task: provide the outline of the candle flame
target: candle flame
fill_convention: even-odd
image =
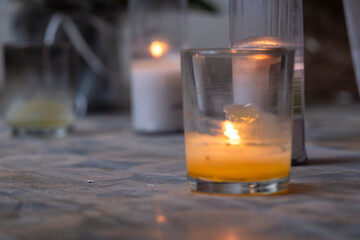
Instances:
[[[261,54],[257,54],[252,57],[256,60],[263,60],[268,59],[271,57],[269,55]]]
[[[156,219],[157,223],[165,223],[166,221],[166,217],[164,215],[158,214],[157,216],[156,214]]]
[[[153,57],[158,58],[162,56],[167,51],[168,47],[168,45],[164,42],[159,41],[156,41],[152,42],[149,48],[150,52]]]
[[[224,135],[228,137],[229,139],[229,143],[233,145],[239,144],[241,143],[241,139],[239,135],[237,130],[234,127],[229,121],[225,121],[224,124]]]

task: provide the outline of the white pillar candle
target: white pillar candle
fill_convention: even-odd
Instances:
[[[152,59],[134,60],[132,66],[132,122],[134,130],[141,132],[146,132],[150,133],[175,131],[183,129],[181,74],[179,58],[165,58],[157,59]]]
[[[277,95],[277,89],[279,88],[280,80],[281,57],[259,54],[244,58],[237,58],[233,59],[232,69],[233,79],[234,103],[244,105],[251,103],[253,104],[271,107],[272,102],[268,99],[282,97]]]

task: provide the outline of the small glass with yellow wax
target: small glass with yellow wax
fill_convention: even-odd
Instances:
[[[52,45],[46,45],[35,43],[14,43],[8,44],[4,47],[5,64],[5,118],[14,135],[19,136],[44,137],[61,137],[65,136],[69,128],[74,123],[74,111],[73,96],[72,92],[74,83],[72,67],[72,49],[67,45],[60,44]]]
[[[279,49],[192,49],[182,51],[182,71],[185,141],[186,159],[188,177],[192,190],[214,193],[245,194],[268,194],[286,190],[288,186],[291,161],[292,113],[292,86],[294,53],[292,49],[279,48]]]

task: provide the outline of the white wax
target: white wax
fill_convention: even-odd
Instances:
[[[232,68],[233,74],[233,85],[234,103],[237,104],[243,104],[243,105],[251,103],[254,104],[258,104],[258,100],[259,94],[261,97],[261,90],[260,86],[263,79],[268,76],[263,71],[259,69],[259,63],[257,60],[249,58],[234,58],[232,64],[233,70]]]
[[[246,58],[234,58],[232,63],[233,79],[234,103],[239,104],[248,104],[250,103],[258,105],[268,104],[269,99],[272,99],[268,95],[271,87],[277,87],[271,85],[278,85],[280,75],[276,73],[276,68],[280,67],[281,59],[277,57],[269,57],[260,55],[256,56],[257,55]]]
[[[134,130],[142,132],[162,132],[182,130],[183,128],[182,103],[182,95],[180,61],[178,59],[169,58],[171,59],[147,59],[133,61],[132,68],[132,122]]]

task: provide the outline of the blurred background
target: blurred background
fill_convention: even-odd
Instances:
[[[43,41],[48,22],[52,20],[56,23],[56,19],[52,19],[56,13],[65,13],[71,16],[72,22],[82,37],[72,39],[61,29],[56,36],[56,42],[61,40],[85,45],[98,57],[104,68],[89,65],[86,58],[79,56],[76,86],[81,102],[81,96],[89,98],[89,112],[93,113],[129,109],[129,73],[131,53],[131,46],[129,20],[127,12],[128,0],[0,0],[0,89],[4,84],[3,53],[2,48],[5,43],[13,41]],[[305,93],[307,105],[333,104],[338,105],[350,105],[359,101],[347,34],[344,14],[341,0],[328,1],[324,0],[304,0],[305,62]],[[192,48],[229,47],[228,4],[226,0],[189,0],[188,47]]]

